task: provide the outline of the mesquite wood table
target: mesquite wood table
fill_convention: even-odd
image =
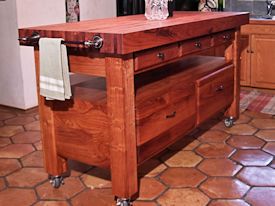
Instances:
[[[240,26],[249,22],[248,13],[221,12],[217,13],[183,12],[175,12],[174,17],[161,21],[150,21],[145,19],[144,15],[139,15],[44,26],[20,29],[20,43],[24,45],[31,45],[35,47],[35,52],[37,80],[39,80],[39,49],[36,43],[40,37],[64,38],[63,44],[67,44],[70,68],[70,72],[88,75],[89,79],[72,86],[73,96],[71,100],[63,101],[47,101],[39,95],[39,107],[45,164],[46,171],[52,176],[52,185],[59,188],[62,174],[67,171],[67,159],[72,159],[89,164],[110,169],[112,178],[112,186],[113,194],[118,197],[117,205],[129,205],[129,199],[136,197],[138,193],[138,179],[137,170],[139,165],[160,152],[217,113],[225,111],[225,126],[232,126],[233,120],[239,117],[239,30]]]

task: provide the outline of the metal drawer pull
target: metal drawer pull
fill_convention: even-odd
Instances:
[[[161,52],[157,54],[157,57],[162,60],[164,60],[165,56],[165,54]]]
[[[230,40],[231,39],[231,35],[229,34],[225,34],[224,36],[223,34],[223,39],[226,40]]]
[[[166,119],[172,118],[176,116],[176,111],[173,112],[173,113],[166,115]]]
[[[201,46],[201,42],[195,42],[195,47],[197,48],[201,48],[202,44]]]
[[[224,90],[224,86],[222,85],[221,85],[216,88],[216,92],[219,92]]]

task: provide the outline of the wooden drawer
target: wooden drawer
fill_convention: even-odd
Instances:
[[[167,91],[160,94],[159,91],[155,93],[151,90],[151,97],[145,100],[139,99],[136,106],[136,115],[137,137],[137,142],[138,146],[143,144],[155,138],[181,122],[195,115],[196,108],[195,103],[195,87],[194,82],[193,84],[175,85],[171,87],[167,86]]]
[[[234,76],[233,65],[230,65],[226,67],[210,74],[196,81],[197,91],[197,124],[201,123],[215,114],[225,108],[232,103],[233,99]]]
[[[148,51],[138,52],[136,53],[134,59],[135,67],[135,71],[147,68],[153,66],[165,63],[169,61],[179,57],[180,56],[179,45],[177,44],[172,44],[174,45],[160,47],[158,48],[147,50]]]
[[[216,46],[226,43],[228,43],[234,40],[234,30],[228,30],[230,31],[221,32],[217,34],[216,33],[213,37],[213,45]]]
[[[210,37],[205,37],[203,38],[199,38],[187,41],[184,41],[181,45],[181,47],[182,55],[186,55],[191,53],[198,52],[202,51],[211,47],[212,42],[212,38]]]

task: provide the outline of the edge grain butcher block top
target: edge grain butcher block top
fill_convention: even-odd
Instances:
[[[102,37],[104,41],[103,47],[100,49],[100,53],[121,54],[126,54],[175,42],[226,30],[234,28],[246,24],[249,20],[249,15],[245,12],[175,12],[174,16],[165,20],[159,21],[152,21],[148,20],[142,15],[127,16],[114,18],[93,20],[84,21],[73,23],[67,23],[19,29],[20,36],[30,36],[34,31],[39,33],[41,37],[50,37],[55,38],[59,37],[63,38],[67,41],[84,41],[91,40],[94,35],[98,35]]]

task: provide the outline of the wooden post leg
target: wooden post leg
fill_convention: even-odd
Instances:
[[[239,29],[235,31],[235,39],[233,42],[232,46],[230,46],[227,50],[225,54],[226,58],[231,59],[233,60],[234,68],[234,98],[233,102],[228,110],[226,114],[229,117],[233,117],[234,119],[238,119],[239,117],[240,109],[239,105],[240,101],[240,31]]]
[[[112,185],[113,193],[116,197],[129,199],[135,195],[138,191],[137,168],[137,153],[135,127],[135,107],[134,78],[133,59],[124,60],[119,58],[106,58],[106,69],[107,91],[107,97],[108,115],[110,122],[110,135],[111,141],[110,145]]]
[[[36,76],[38,92],[39,112],[40,116],[40,123],[42,138],[42,142],[44,157],[44,166],[48,174],[52,175],[53,176],[59,176],[63,173],[67,171],[67,163],[66,159],[60,157],[57,153],[56,144],[56,140],[54,124],[53,103],[52,101],[45,101],[45,98],[40,96],[39,93],[39,52],[37,49],[35,52],[36,75]]]

